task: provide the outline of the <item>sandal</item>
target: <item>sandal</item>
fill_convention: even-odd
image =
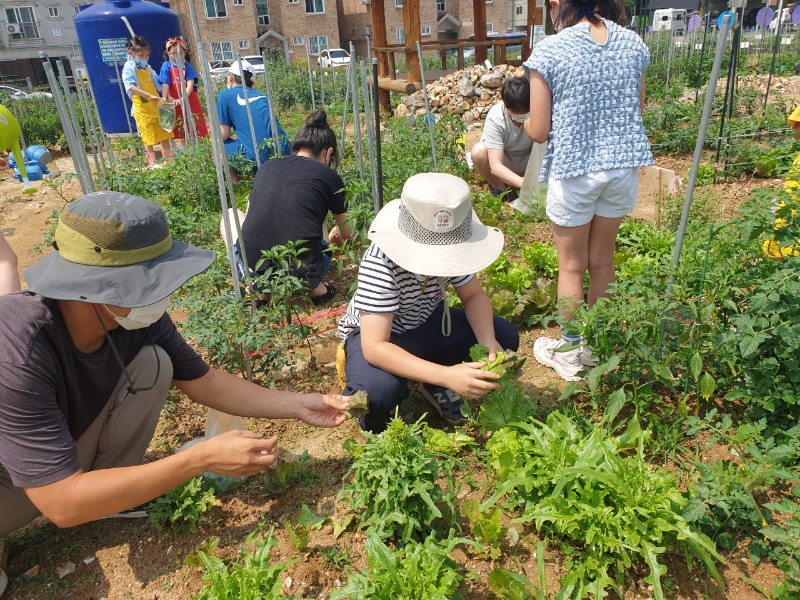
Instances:
[[[323,305],[332,300],[335,295],[337,291],[333,285],[327,283],[323,283],[326,289],[326,293],[318,296],[310,297],[311,301],[315,306],[319,306]]]

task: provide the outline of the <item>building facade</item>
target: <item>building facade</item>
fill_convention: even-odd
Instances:
[[[1,0],[0,7],[0,79],[11,84],[26,84],[28,79],[32,85],[43,85],[47,83],[39,52],[44,50],[53,59],[64,59],[67,70],[71,72],[71,66],[81,64],[81,58],[73,18],[81,5],[92,4],[87,0]]]

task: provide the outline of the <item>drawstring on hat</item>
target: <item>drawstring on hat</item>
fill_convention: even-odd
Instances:
[[[444,278],[440,277],[436,277],[443,295],[443,306],[442,329],[442,333],[444,337],[448,337],[451,333],[452,327],[450,309],[447,297],[446,286]]]

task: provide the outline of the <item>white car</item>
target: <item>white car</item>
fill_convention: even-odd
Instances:
[[[262,74],[264,73],[265,69],[264,61],[262,55],[250,55],[246,56],[243,56],[242,59],[248,61],[251,65],[253,69],[255,75]],[[235,60],[232,62],[236,62]]]
[[[227,60],[221,60],[217,61],[212,61],[209,65],[209,72],[212,77],[221,76],[227,75],[231,65],[231,61]]]
[[[335,67],[345,67],[349,65],[350,61],[350,56],[348,52],[340,48],[335,48],[333,49],[326,49],[321,51],[318,58],[318,65],[324,68]]]
[[[53,97],[51,93],[38,91],[28,92],[12,86],[4,85],[0,85],[0,95],[8,95],[13,100],[17,100],[37,98],[51,98]]]

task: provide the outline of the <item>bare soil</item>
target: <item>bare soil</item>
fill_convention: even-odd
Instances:
[[[154,529],[146,520],[104,520],[61,531],[43,518],[5,539],[11,553],[7,569],[11,579],[7,599],[99,598],[187,599],[201,588],[201,570],[183,565],[185,560],[207,537],[218,536],[222,555],[233,559],[241,542],[261,523],[275,527],[278,544],[272,553],[273,560],[286,560],[298,556],[280,522],[283,516],[294,518],[302,502],[317,514],[342,516],[347,510],[334,499],[350,461],[341,446],[345,439],[362,437],[354,420],[332,430],[316,429],[297,422],[251,421],[249,425],[262,432],[278,435],[282,448],[296,454],[306,451],[311,455],[303,477],[281,495],[272,495],[261,477],[251,477],[245,485],[222,496],[222,503],[212,511],[211,522],[190,533]],[[38,194],[24,197],[16,180],[0,180],[0,227],[19,257],[21,271],[42,256],[37,249],[50,227],[50,213],[63,207],[64,200],[81,194],[76,181],[64,184],[58,191],[37,181]],[[348,573],[365,567],[363,534],[348,532],[336,540],[330,527],[311,533],[310,550],[285,572],[284,592],[315,598],[327,598],[330,590],[346,582]],[[743,548],[731,555],[720,570],[726,582],[722,589],[699,569],[689,571],[682,556],[675,554],[668,557],[668,597],[684,600],[749,600],[763,597],[758,588],[767,590],[781,579],[780,571],[766,561],[754,567]],[[461,590],[467,600],[493,597],[486,586],[486,573],[499,566],[522,572],[532,581],[537,581],[536,533],[524,529],[519,544],[499,561],[484,560],[459,549],[453,558],[479,576],[468,579]],[[176,393],[165,410],[145,460],[154,460],[178,450],[184,443],[203,435],[205,411]],[[333,364],[336,343],[335,331],[313,337],[312,348],[319,367],[302,372],[298,377],[278,384],[296,390],[328,391],[337,389]],[[530,357],[519,380],[535,402],[553,405],[565,383]],[[715,185],[713,194],[721,217],[728,216],[748,196],[748,186],[779,186],[777,179]],[[563,556],[554,548],[546,548],[546,576],[552,591],[565,570]],[[625,600],[652,598],[642,572],[624,592]],[[401,407],[404,419],[414,421],[429,410],[415,394]],[[680,156],[659,159],[659,164],[685,176],[692,157]],[[540,335],[556,335],[556,329],[523,331],[521,351],[529,354],[532,342]],[[334,314],[316,324],[319,332],[333,326]],[[549,240],[549,227],[536,228],[535,239]],[[60,578],[59,572],[71,562],[76,570]],[[438,417],[428,417],[432,426],[448,428]],[[652,213],[652,199],[642,198],[642,208]],[[67,157],[57,165],[64,171],[72,170]],[[462,480],[465,495],[478,493]],[[475,142],[481,132],[472,132],[467,146]],[[333,309],[344,307],[344,297]]]

